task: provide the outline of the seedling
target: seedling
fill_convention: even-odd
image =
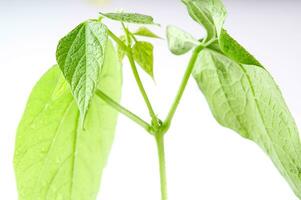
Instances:
[[[297,196],[301,199],[301,146],[297,128],[278,87],[269,73],[260,63],[228,34],[223,26],[227,11],[219,0],[183,0],[191,17],[207,30],[207,35],[198,41],[192,35],[174,26],[167,26],[167,39],[169,48],[175,55],[181,55],[192,50],[192,55],[175,98],[165,119],[159,118],[153,108],[136,67],[140,67],[153,79],[153,45],[149,42],[143,41],[142,37],[160,38],[148,28],[156,24],[151,16],[134,13],[100,13],[100,18],[82,22],[68,34],[60,40],[56,52],[57,64],[44,74],[33,89],[17,132],[16,146],[14,163],[20,200],[96,200],[101,177],[113,141],[118,112],[123,114],[146,130],[149,134],[153,135],[157,143],[160,167],[161,187],[162,200],[167,200],[167,191],[164,148],[164,136],[168,131],[190,76],[193,76],[206,98],[214,116],[219,124],[234,130],[242,136],[257,143],[269,156],[280,172],[290,185]],[[122,85],[122,61],[126,56],[151,119],[149,123],[121,105],[120,100]],[[111,20],[119,21],[124,31],[123,36],[117,37],[104,22],[104,18]],[[138,30],[129,30],[129,23],[139,24]]]

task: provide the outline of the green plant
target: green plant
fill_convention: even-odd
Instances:
[[[38,81],[29,98],[25,112],[18,128],[14,163],[20,200],[68,199],[92,200],[96,199],[102,173],[113,141],[118,112],[122,113],[142,127],[156,139],[160,166],[161,188],[162,200],[167,200],[167,194],[164,145],[164,136],[169,128],[188,81],[192,74],[206,98],[214,116],[221,125],[233,129],[242,136],[255,142],[266,152],[301,200],[301,146],[297,128],[278,87],[266,69],[225,31],[223,25],[227,12],[220,0],[183,0],[191,17],[207,29],[207,36],[199,40],[175,26],[167,26],[168,46],[172,53],[181,55],[193,49],[193,52],[177,94],[165,120],[159,119],[150,102],[137,70],[136,63],[153,79],[153,45],[137,37],[161,38],[144,26],[156,24],[151,16],[132,13],[102,13],[100,18],[83,22],[60,40],[56,53],[58,65],[54,66]],[[127,56],[132,71],[151,118],[151,123],[146,121],[119,104],[121,94],[122,78],[121,61]],[[123,27],[124,35],[118,37],[102,22],[104,18],[119,21]],[[125,24],[133,23],[142,25],[137,31],[131,31]],[[112,42],[117,44],[117,52]]]

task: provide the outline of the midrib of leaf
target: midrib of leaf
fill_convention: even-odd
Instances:
[[[56,170],[54,174],[50,180],[50,181],[45,192],[45,199],[47,200],[48,198],[48,194],[52,185],[53,182],[61,170],[67,162],[67,160],[68,162],[70,158],[71,159],[73,155],[73,153],[72,153],[64,159],[57,170]],[[57,188],[60,188],[62,186],[64,186],[62,185],[59,187]]]
[[[48,192],[51,186],[51,182],[53,182],[56,176],[63,166],[63,165],[70,157],[71,156],[73,158],[71,162],[72,162],[71,178],[70,191],[70,197],[72,200],[73,194],[73,186],[75,174],[75,168],[76,158],[75,154],[77,147],[77,140],[79,132],[78,129],[80,128],[79,125],[80,117],[79,112],[77,112],[76,123],[75,127],[76,133],[75,135],[74,133],[73,150],[70,156],[69,156],[61,163],[60,168],[59,166],[51,179],[51,180],[45,193],[46,200],[47,198]],[[58,136],[58,133],[61,127],[63,121],[65,120],[68,113],[72,107],[72,106],[74,102],[72,99],[67,107],[66,111],[65,111],[62,119],[60,122],[55,134],[55,136],[50,145],[50,147],[45,157],[45,161],[43,163],[43,170],[45,170],[45,166],[48,161],[49,152],[52,150],[56,140]],[[40,184],[41,178],[43,173],[41,172],[38,179],[37,178],[36,186],[39,182]],[[67,181],[66,184],[68,183]]]
[[[80,77],[80,78],[75,85],[72,84],[71,87],[74,87],[74,89],[72,89],[72,93],[75,95],[79,95],[74,93],[75,87],[77,90],[78,88],[78,86],[81,81],[82,78],[86,78],[84,79],[87,80],[87,54],[86,50],[87,50],[86,42],[87,40],[86,27],[84,24],[83,26],[78,33],[76,37],[73,41],[71,46],[68,51],[68,56],[70,56],[69,53],[73,46],[76,40],[79,36],[83,28],[85,32],[85,40],[83,45],[84,47],[84,53],[79,60],[72,75],[71,80],[71,84],[72,82],[73,84],[74,76],[78,70],[80,70],[79,66],[82,60],[85,59],[85,76]],[[84,92],[86,92],[87,85],[87,81],[85,81],[85,85]],[[84,98],[84,103],[86,106],[86,98]],[[81,101],[77,100],[78,102],[76,103],[80,104],[80,102]],[[80,89],[77,91],[79,92],[82,90]],[[82,102],[82,97],[81,100]]]
[[[55,132],[54,137],[51,142],[50,146],[44,159],[46,159],[43,162],[43,166],[39,176],[37,179],[35,186],[35,188],[38,188],[36,187],[39,183],[40,184],[43,173],[45,169],[45,167],[48,161],[49,161],[48,157],[49,159],[49,154],[53,148],[54,145],[58,136],[59,131],[62,125],[64,120],[65,120],[68,113],[72,107],[73,101],[73,99],[72,99],[66,108],[66,110],[64,112],[62,119],[61,119],[59,124]]]
[[[244,68],[239,62],[238,64],[241,70],[246,77],[249,85],[251,89],[251,93],[254,101],[255,101],[256,108],[259,114],[261,122],[268,137],[272,146],[276,156],[277,156],[277,160],[279,164],[280,163],[282,167],[282,169],[286,169],[285,168],[281,159],[279,159],[279,156],[277,151],[274,150],[276,149],[275,146],[274,141],[273,141],[271,136],[270,133],[266,127],[267,127],[266,123],[263,116],[262,112],[260,108],[259,103],[256,97],[254,87],[252,83],[251,79],[247,72]],[[286,174],[286,177],[291,177],[287,174],[286,170],[281,170],[281,172]]]
[[[87,37],[92,36],[93,36],[96,42],[101,46],[103,46],[102,45],[95,34],[93,30],[89,28],[89,25],[84,26],[82,27],[85,28],[85,40],[84,44],[85,46],[84,50],[84,54],[80,60],[79,61],[76,67],[73,75],[72,76],[72,80],[75,73],[76,75],[76,71],[80,69],[79,68],[78,66],[82,60],[83,59],[85,59],[85,70],[84,77],[82,76],[78,82],[76,86],[77,89],[78,85],[78,84],[82,78],[85,78],[85,88],[83,89],[86,94],[86,92],[88,87],[88,81],[86,80],[90,80],[89,77],[89,70],[87,60],[91,58],[89,58],[89,52],[86,50],[88,49],[87,45],[88,43],[86,42],[90,39]],[[89,104],[89,100],[88,99],[84,97],[84,103],[85,107]],[[96,60],[96,61],[100,67],[100,63],[99,60]],[[93,80],[95,86],[98,84]],[[87,34],[89,30],[90,34],[91,33],[91,35],[89,34]],[[72,46],[73,46],[75,40],[74,39]],[[72,47],[68,50],[70,51],[70,50]],[[103,54],[105,53],[103,52],[102,52]],[[77,36],[79,35],[78,33]],[[101,68],[100,69],[101,71]]]
[[[98,43],[101,47],[102,45],[100,41],[99,41],[96,35],[92,29],[89,29],[90,33],[93,33],[91,34]],[[99,66],[100,66],[100,70],[102,70],[102,66],[101,68],[99,60],[96,60]],[[87,60],[89,58],[85,57],[88,58],[86,59],[86,63],[85,67],[86,65],[86,70],[88,69],[87,66]],[[87,47],[86,45],[85,51],[85,55],[90,55],[86,53]],[[88,76],[87,72],[86,74],[85,72],[86,77],[86,81],[88,77]],[[87,81],[85,83],[87,89],[88,86],[87,85]],[[95,86],[97,86],[97,84],[98,83],[94,82]],[[89,36],[87,35],[89,34],[85,34],[85,37]],[[101,52],[104,54],[105,54],[105,52]],[[86,40],[87,41],[88,41],[87,37]],[[87,103],[86,101],[85,99],[85,103]]]
[[[77,142],[79,131],[77,130],[81,127],[79,127],[80,115],[81,114],[77,113],[76,126],[75,125],[76,134],[74,136],[73,148],[72,167],[71,174],[72,178],[71,176],[70,192],[70,198],[73,199],[73,188],[74,184],[75,170],[75,166],[77,155],[76,157],[75,153],[77,150]]]
[[[70,78],[70,82],[72,83],[74,79],[74,76],[79,68],[80,62],[81,64],[82,59],[85,59],[85,71],[84,76],[80,77],[80,78],[76,84],[77,85],[72,85],[72,84],[69,86],[77,88],[82,78],[85,78],[86,81],[85,82],[84,92],[86,93],[88,85],[87,80],[88,80],[87,67],[87,33],[86,35],[87,29],[87,25],[83,24],[81,28],[78,31],[72,42],[70,47],[68,50],[66,57],[67,58],[71,56],[71,51],[74,47],[75,41],[78,40],[83,30],[84,32],[85,30],[85,40],[83,46],[84,44],[84,53],[80,59],[79,60],[71,77]],[[83,101],[84,99],[84,105],[86,106],[88,102],[87,101],[87,100],[84,96]],[[65,61],[67,60],[65,58],[64,65],[66,65]],[[73,91],[73,89],[72,88],[72,93],[75,95]],[[77,91],[80,92],[81,90]],[[79,47],[78,51],[80,49]],[[69,68],[68,70],[70,70]],[[79,101],[78,102],[79,104]]]
[[[85,60],[85,74],[84,72],[85,76],[85,93],[86,93],[88,85],[87,86],[88,81],[86,80],[88,80],[88,76],[87,71],[88,71],[87,64],[87,58],[88,60],[87,54],[88,56],[87,51],[87,40],[88,42],[87,34],[88,36],[87,31],[87,26],[85,26],[85,54],[84,54],[86,59]],[[87,98],[84,97],[84,104],[86,108],[86,104],[90,102],[87,102]],[[77,121],[76,124],[77,122],[76,126],[78,126],[78,119]],[[74,168],[74,158],[73,160],[73,166]],[[72,188],[73,186],[73,179],[72,181]],[[75,140],[75,144],[76,146],[76,142]],[[84,116],[83,116],[84,118],[86,117]],[[84,123],[83,121],[82,123]],[[71,169],[73,170],[75,169]]]
[[[76,168],[75,164],[76,162],[76,158],[75,153],[77,150],[78,135],[79,133],[78,129],[80,128],[79,124],[80,119],[80,115],[78,113],[76,121],[76,132],[73,144],[73,158],[71,162],[72,162],[71,178],[70,191],[70,195],[71,199],[73,198],[73,194],[74,180]],[[87,53],[87,42],[85,42],[85,53],[84,57],[86,57],[85,62],[85,76],[86,80],[88,80],[87,65],[87,58],[88,60]],[[94,37],[101,47],[101,43],[100,42],[93,31],[90,28],[89,30],[91,34]],[[85,40],[88,41],[87,27],[86,26],[85,31],[86,31],[85,36]],[[87,83],[87,81],[85,81],[85,91],[88,86]],[[87,99],[85,98],[84,97],[85,104],[87,103]],[[93,83],[96,85],[97,85],[97,83]],[[98,59],[97,62],[99,62]],[[79,67],[75,68],[78,69],[78,68]]]
[[[69,76],[70,83],[74,83],[69,86],[82,93],[86,93],[88,86],[87,80],[91,81],[89,77],[88,59],[94,59],[89,57],[88,52],[89,54],[88,48],[90,43],[88,43],[89,39],[93,38],[93,42],[97,42],[100,46],[101,44],[94,32],[89,26],[88,24],[83,24],[81,28],[76,32],[74,38],[70,42],[68,50],[66,54],[66,58],[69,58],[75,53],[74,48],[77,42],[79,42],[81,35],[84,34],[84,36],[81,47],[76,50],[79,51],[83,51],[83,54],[76,64],[75,70],[73,71],[71,76]],[[76,118],[75,130],[73,135],[72,154],[73,154],[71,162],[71,168],[70,175],[67,182],[71,181],[69,188],[70,190],[70,199],[74,198],[74,189],[75,179],[77,167],[76,168],[77,158],[75,154],[78,148],[78,137],[81,129],[80,125],[81,118],[78,112]],[[57,137],[58,137],[58,133],[62,123],[65,119],[68,113],[69,108],[64,113],[54,137],[50,145],[50,148],[45,157],[44,163],[36,185],[40,183],[42,178],[43,173],[41,172],[45,171],[45,167],[49,159],[49,153],[51,152],[54,145]],[[60,165],[52,175],[47,189],[44,191],[47,199],[47,192],[51,186],[51,182],[55,179],[55,177],[60,170],[63,165]],[[76,75],[78,70],[83,70],[84,72],[82,76],[80,77],[78,81],[74,82],[74,76]],[[80,93],[73,93],[72,91],[73,95],[77,95],[86,107],[87,103],[87,98],[81,97]],[[78,84],[85,79],[82,88],[78,88]],[[84,68],[80,69],[81,63],[85,65]],[[71,108],[73,101],[66,107]],[[63,64],[65,67],[66,63],[66,59],[65,58]],[[93,80],[92,80],[95,86],[98,84]],[[98,64],[99,64],[99,60],[95,60]],[[67,70],[71,72],[71,68]],[[72,100],[75,98],[73,96]],[[66,162],[65,160],[61,162]],[[70,62],[70,59],[67,61]],[[80,48],[84,48],[82,50]]]
[[[53,97],[54,92],[56,91],[59,84],[60,76],[57,76],[56,81],[56,85],[51,92],[50,98],[48,98],[48,99],[43,107],[38,113],[29,123],[27,126],[28,127],[30,127],[35,121],[35,120],[39,118],[39,117],[43,112],[49,104],[49,103],[53,101],[52,97]],[[29,148],[27,149],[23,152],[21,153],[23,156],[24,157],[26,153],[31,149]],[[40,144],[40,142],[38,142],[33,146]],[[48,141],[47,139],[45,142]],[[33,145],[32,145],[31,145],[32,148]]]
[[[80,34],[82,31],[84,27],[84,25],[82,25],[82,26],[78,31],[72,42],[72,44],[71,44],[66,56],[64,60],[63,66],[64,64],[64,67],[66,63],[65,63],[68,57],[70,57],[71,48],[72,49],[73,49],[75,42],[78,38],[80,35]],[[71,79],[72,81],[73,77],[74,73],[73,72]]]
[[[241,121],[234,111],[234,110],[231,103],[230,102],[228,98],[228,96],[222,83],[220,78],[220,74],[218,72],[216,68],[214,68],[216,72],[219,83],[221,85],[222,91],[227,101],[227,103],[229,106],[233,115],[234,115],[236,119],[240,125],[241,128],[244,129],[245,133],[247,133],[249,137],[249,134],[246,128],[245,125],[244,127]],[[210,56],[212,60],[213,58],[214,60],[214,57]]]
[[[96,35],[92,29],[90,29],[90,33],[91,32],[93,36],[96,40],[101,47],[102,45],[98,39]],[[102,53],[104,53],[103,51]],[[97,62],[99,62],[98,60]]]
[[[64,120],[65,120],[67,115],[72,107],[73,102],[74,103],[73,99],[72,99],[66,108],[66,110],[65,110],[62,118],[55,132],[55,135],[52,141],[51,142],[49,149],[44,159],[43,166],[40,174],[38,179],[37,180],[35,185],[37,186],[40,182],[42,177],[42,175],[45,169],[45,166],[49,160],[49,154],[53,148],[55,143],[58,136],[59,131],[62,125]],[[51,183],[54,179],[58,172],[61,168],[63,166],[62,164],[68,159],[64,159],[66,160],[62,162],[60,166],[56,171],[54,176],[49,184],[45,194],[46,200],[47,198],[48,191],[51,186]],[[77,118],[76,130],[75,139],[73,140],[77,140],[78,130],[78,126],[79,114],[78,112],[76,119]],[[71,155],[73,158],[72,164],[73,168],[72,169],[74,168],[75,162],[74,157],[75,157],[74,153],[76,149],[76,147],[74,147],[72,152],[73,156]],[[55,91],[59,83],[60,76],[58,76],[57,79],[57,83],[56,88],[55,86],[52,92],[51,91],[51,95],[52,97]],[[71,176],[72,180],[74,176],[74,172],[72,170],[72,178]],[[44,110],[47,104],[46,104],[40,113]],[[49,102],[51,102],[52,101],[50,97],[48,101]],[[40,115],[39,113],[38,117]],[[37,118],[36,116],[35,120]],[[70,191],[72,191],[71,189]],[[72,182],[73,184],[73,181]]]

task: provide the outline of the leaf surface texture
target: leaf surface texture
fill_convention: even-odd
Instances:
[[[14,164],[20,200],[95,200],[99,189],[100,180],[113,140],[115,127],[117,119],[117,112],[101,100],[96,97],[91,100],[91,107],[87,113],[84,130],[79,126],[80,120],[80,113],[67,83],[58,66],[54,66],[40,79],[34,88],[30,96],[23,116],[18,128],[16,142]],[[97,87],[118,102],[121,94],[121,67],[116,53],[110,41],[107,46],[104,64],[99,76],[102,81],[96,85]]]

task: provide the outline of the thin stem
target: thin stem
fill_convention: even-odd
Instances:
[[[108,34],[117,44],[123,48],[123,49],[128,50],[127,44],[126,46],[123,41],[118,38],[120,37],[118,37],[112,32],[108,29],[107,28]]]
[[[160,125],[158,121],[158,119],[154,111],[150,101],[146,92],[144,88],[143,84],[141,80],[135,63],[132,52],[131,48],[128,46],[127,56],[129,60],[132,71],[137,84],[141,94],[142,94],[144,100],[148,109],[149,113],[156,128],[158,128]],[[122,25],[125,32],[127,39],[128,43],[130,39],[130,34],[128,30],[125,26],[123,22]],[[129,42],[128,44],[129,45]]]
[[[130,32],[129,31],[123,22],[121,23],[124,31],[126,35],[127,46],[128,45],[130,45]]]
[[[149,113],[153,121],[153,122],[157,123],[157,117],[152,107],[151,103],[145,90],[141,80],[138,72],[137,69],[136,65],[133,58],[132,52],[131,51],[127,53],[128,57],[132,70],[133,73],[138,86],[141,93],[143,97],[147,107],[149,111]]]
[[[151,132],[152,128],[151,125],[146,122],[138,116],[133,113],[125,108],[115,101],[108,96],[100,90],[98,88],[96,91],[96,95],[101,99],[108,104],[113,108],[119,112],[123,114],[138,124],[142,127],[149,132]]]
[[[180,101],[182,97],[189,79],[196,61],[198,57],[199,52],[205,47],[201,46],[198,46],[194,51],[190,60],[188,66],[186,70],[179,88],[176,96],[172,105],[166,118],[164,122],[165,130],[166,131],[167,131],[169,127],[173,117],[175,113]]]
[[[133,33],[129,32],[128,32],[131,38],[136,42],[138,42],[138,41]]]
[[[161,190],[161,200],[167,200],[167,186],[166,169],[165,158],[164,141],[164,134],[156,134],[156,140],[158,153],[159,161],[160,176]]]

